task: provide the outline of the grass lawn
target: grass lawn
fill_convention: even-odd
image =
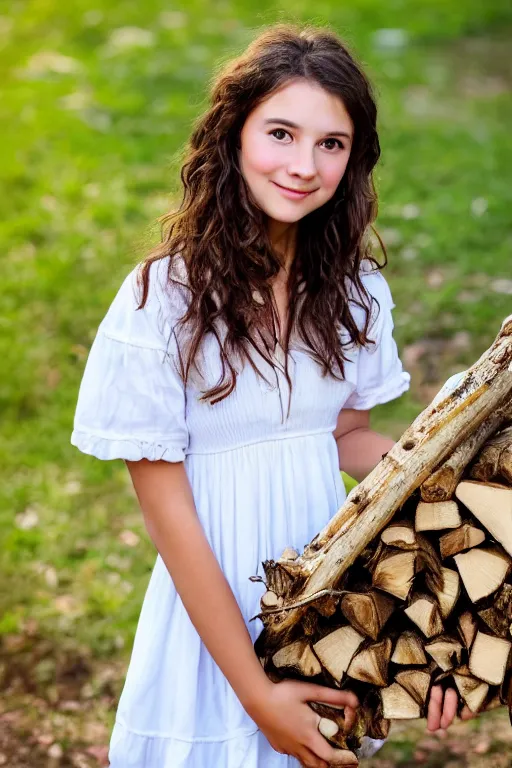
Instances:
[[[59,698],[54,669],[74,651],[102,662],[127,658],[154,556],[122,461],[105,463],[78,453],[69,443],[77,391],[87,352],[99,322],[125,274],[159,237],[154,219],[170,207],[178,194],[180,152],[196,115],[204,108],[208,81],[216,65],[242,49],[262,25],[281,19],[333,24],[359,55],[376,86],[380,108],[382,158],[376,176],[381,202],[377,225],[390,253],[387,274],[395,299],[395,335],[413,380],[411,392],[397,402],[376,409],[375,427],[398,437],[449,375],[472,363],[491,342],[512,304],[512,194],[508,170],[512,165],[512,67],[511,62],[512,6],[504,0],[386,0],[369,0],[257,3],[257,13],[249,0],[134,3],[78,0],[68,5],[51,0],[12,1],[0,17],[3,79],[0,113],[2,119],[0,225],[3,289],[0,335],[1,378],[0,493],[0,634],[16,657],[38,637],[49,649],[27,673],[30,682],[18,692],[52,686]],[[119,669],[110,695],[112,704],[124,670]]]

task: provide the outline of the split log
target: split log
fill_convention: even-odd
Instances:
[[[400,635],[396,643],[391,659],[392,662],[401,665],[425,665],[427,661],[424,651],[422,642],[417,634],[411,631],[406,631]]]
[[[512,585],[505,583],[497,593],[492,598],[492,603],[489,607],[479,610],[478,614],[496,636],[509,640],[512,636]]]
[[[275,607],[283,604],[282,597],[278,596],[274,591],[268,590],[261,598],[261,603],[263,607],[268,608],[275,608]]]
[[[415,548],[416,544],[416,535],[414,527],[410,522],[405,522],[401,523],[393,523],[381,532],[381,541],[385,544],[394,546],[398,548]]]
[[[447,568],[442,568],[443,580],[443,588],[440,590],[433,590],[438,600],[442,619],[447,619],[453,610],[460,593],[460,578],[457,572]]]
[[[408,692],[423,711],[431,685],[431,672],[418,669],[410,669],[398,672],[395,677],[396,682]]]
[[[287,546],[281,555],[280,559],[283,560],[288,560],[292,561],[296,560],[299,555],[298,551],[295,549]]]
[[[392,648],[392,642],[390,638],[386,638],[380,642],[371,645],[355,654],[347,671],[348,676],[360,681],[372,684],[379,687],[387,686],[388,682],[388,669]]]
[[[485,532],[470,523],[466,522],[461,527],[447,533],[440,537],[440,548],[441,556],[443,560],[447,558],[463,551],[481,545],[485,540]]]
[[[458,691],[461,697],[473,714],[477,713],[481,708],[487,696],[489,689],[489,685],[470,674],[471,673],[468,667],[461,667],[454,671],[452,676]]]
[[[421,711],[418,703],[399,683],[395,683],[381,690],[384,717],[391,719],[415,719],[420,717]]]
[[[423,501],[428,502],[443,501],[451,499],[466,467],[477,454],[490,436],[494,434],[501,425],[512,419],[512,410],[509,402],[505,399],[502,405],[489,415],[454,451],[442,465],[427,478],[421,486],[421,496]],[[476,479],[485,479],[477,477]]]
[[[459,512],[457,503],[453,501],[447,501],[427,503],[422,501],[418,505],[416,513],[415,527],[416,531],[433,531],[458,528],[462,523]]]
[[[443,566],[438,554],[434,547],[422,533],[417,533],[416,571],[424,573],[426,585],[432,592],[442,591],[444,587],[443,572]]]
[[[321,734],[327,739],[331,739],[338,733],[339,729],[338,725],[334,721],[330,719],[325,718],[321,718],[318,725],[318,729]]]
[[[489,635],[482,632],[478,631],[474,640],[471,650],[469,660],[469,668],[472,674],[480,680],[492,685],[501,685],[504,679],[511,647],[512,643],[506,640]]]
[[[405,600],[408,596],[411,588],[415,570],[415,563],[416,557],[414,551],[401,551],[395,554],[391,553],[383,555],[379,560],[374,571],[372,581],[374,586],[400,599]]]
[[[498,484],[486,484],[473,481],[463,481],[457,486],[456,493],[457,497],[472,513],[477,519],[505,549],[512,557],[512,489]]]
[[[492,413],[512,395],[512,316],[505,320],[494,343],[466,373],[451,395],[427,408],[413,423],[398,442],[364,481],[351,492],[343,506],[296,560],[279,562],[267,561],[264,565],[267,582],[272,580],[271,572],[278,566],[286,570],[290,577],[282,606],[258,614],[267,628],[266,643],[280,647],[306,613],[308,605],[321,594],[335,589],[343,575],[373,538],[380,534],[397,509],[426,479],[434,468],[447,457]]]
[[[501,476],[512,484],[512,427],[508,427],[492,437],[488,440],[479,454],[476,460],[470,469],[469,476],[474,479],[479,481],[486,482],[497,479]],[[509,420],[512,420],[512,409],[509,414]]]
[[[495,604],[496,609],[504,613],[509,620],[512,621],[512,585],[508,584],[504,584],[502,588],[496,597]]]
[[[275,653],[272,658],[273,663],[276,668],[288,668],[301,674],[305,677],[309,677],[321,674],[322,669],[320,663],[314,654],[308,641],[304,640],[299,640],[287,646],[286,646]]]
[[[346,744],[346,739],[340,730],[340,726],[334,720],[325,717],[321,717],[318,726],[318,731],[336,747],[336,762],[332,765],[343,766],[356,766],[360,763],[355,753],[340,745]]]
[[[461,664],[462,645],[457,641],[452,638],[440,636],[434,641],[425,645],[425,650],[434,660],[442,671],[448,671]]]
[[[388,619],[393,612],[396,604],[392,598],[371,589],[366,593],[347,593],[341,598],[340,609],[350,623],[360,634],[369,636],[372,640],[376,641]]]
[[[512,634],[510,630],[511,622],[493,606],[489,608],[478,611],[478,615],[482,619],[495,636],[505,639],[511,636]]]
[[[441,620],[439,608],[434,598],[428,595],[417,595],[411,602],[408,608],[405,609],[405,614],[414,622],[428,639],[443,632],[444,627]]]
[[[335,705],[328,705],[321,702],[311,701],[309,705],[321,718],[317,729],[330,741],[338,748],[344,750],[348,748],[345,729],[345,721],[343,708]]]
[[[467,650],[470,650],[477,631],[477,622],[475,617],[468,611],[459,616],[458,626],[458,630],[462,640]]]
[[[496,548],[474,548],[466,552],[455,556],[454,559],[463,583],[469,597],[473,603],[477,602],[481,599],[490,595],[495,592],[501,587],[509,572],[512,564],[508,557]]]
[[[313,645],[314,652],[324,667],[339,684],[343,676],[347,670],[353,657],[364,639],[364,636],[359,634],[349,624],[330,633]]]

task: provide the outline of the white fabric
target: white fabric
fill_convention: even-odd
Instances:
[[[293,384],[290,417],[285,420],[288,391],[284,375],[259,362],[270,383],[261,380],[248,364],[239,375],[235,392],[214,406],[198,400],[202,383],[195,378],[184,388],[177,372],[177,342],[173,330],[186,305],[186,290],[164,291],[167,259],[152,264],[149,298],[146,308],[136,311],[135,269],[125,280],[101,324],[91,348],[80,389],[71,443],[84,452],[105,459],[184,461],[203,529],[234,593],[254,642],[262,629],[261,620],[248,621],[260,611],[259,601],[265,586],[248,580],[251,575],[263,575],[262,561],[278,557],[287,545],[301,550],[323,528],[345,499],[345,490],[339,470],[337,448],[333,433],[341,407],[365,409],[399,396],[409,387],[409,375],[403,371],[392,335],[392,300],[385,280],[380,273],[362,275],[369,292],[380,301],[380,313],[373,312],[372,335],[379,343],[370,351],[352,347],[344,381],[320,376],[320,369],[305,351],[292,345],[290,371]],[[142,608],[125,685],[120,700],[108,755],[114,768],[297,768],[296,759],[275,752],[241,705],[231,687],[207,651],[190,620],[162,559],[158,555]],[[221,369],[215,340],[207,340],[202,371],[208,386],[217,383]],[[373,742],[374,751],[382,742]]]

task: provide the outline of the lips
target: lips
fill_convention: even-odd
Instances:
[[[308,194],[315,190],[300,190],[292,188],[289,188],[282,185],[280,185],[275,182],[272,182],[282,189],[299,194]]]
[[[281,192],[282,195],[290,200],[294,200],[298,201],[303,200],[311,194],[314,190],[298,191],[294,189],[281,186],[275,182],[272,182]]]

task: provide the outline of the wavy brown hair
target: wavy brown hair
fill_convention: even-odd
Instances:
[[[147,298],[151,263],[169,256],[167,282],[186,285],[188,295],[187,310],[178,325],[190,327],[188,350],[182,357],[181,373],[186,383],[193,363],[199,370],[198,359],[202,341],[207,334],[213,334],[218,341],[223,373],[217,384],[201,394],[213,404],[227,397],[235,389],[238,372],[234,358],[248,361],[261,377],[250,350],[257,352],[274,368],[279,322],[271,282],[283,266],[268,236],[266,214],[255,204],[239,167],[240,132],[249,113],[263,100],[292,80],[305,79],[341,99],[354,125],[354,140],[345,173],[332,199],[297,222],[296,252],[288,277],[289,322],[282,346],[286,353],[294,332],[322,368],[322,372],[343,380],[346,357],[339,333],[342,325],[348,334],[348,343],[369,344],[370,301],[360,278],[361,261],[366,258],[379,268],[370,251],[368,235],[377,214],[377,200],[372,173],[381,153],[376,126],[377,110],[370,83],[346,45],[329,28],[281,23],[266,28],[248,47],[244,53],[223,65],[212,79],[209,108],[197,119],[188,143],[180,175],[184,192],[179,209],[161,216],[162,240],[143,261],[139,274],[142,297],[139,308],[143,307]],[[359,329],[350,312],[348,286],[355,285],[366,317],[363,330]],[[186,269],[186,283],[176,278],[175,260],[181,257]],[[292,386],[285,354],[285,373],[291,393]]]

